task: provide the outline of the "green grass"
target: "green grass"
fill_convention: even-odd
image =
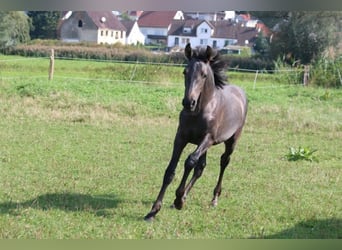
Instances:
[[[153,223],[145,223],[142,218],[149,210],[159,190],[165,168],[169,160],[183,93],[182,69],[178,67],[144,66],[135,70],[136,77],[145,75],[141,82],[129,81],[124,69],[132,72],[134,65],[122,65],[100,62],[57,61],[54,81],[47,81],[48,60],[35,60],[1,61],[12,57],[0,57],[0,239],[5,238],[63,239],[96,238],[106,239],[119,238],[131,239],[152,238],[220,239],[231,238],[342,238],[341,152],[342,130],[342,89],[324,89],[285,85],[272,80],[272,75],[261,76],[254,89],[254,74],[232,74],[230,80],[245,88],[249,99],[249,111],[246,125],[223,181],[223,191],[217,208],[209,207],[219,170],[219,158],[223,150],[222,145],[209,149],[208,164],[202,177],[192,190],[182,211],[169,208],[172,202],[183,171],[183,162],[194,147],[190,146],[186,149],[179,164],[174,182],[168,188],[162,209]],[[290,147],[297,148],[301,145],[316,149],[315,156],[319,161],[287,161],[284,157]],[[160,67],[154,74],[155,67]]]

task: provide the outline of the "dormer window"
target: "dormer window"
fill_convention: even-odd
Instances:
[[[183,29],[183,33],[191,33],[191,28],[187,27],[184,27]]]
[[[78,27],[81,28],[83,27],[83,22],[84,21],[80,20],[78,22]]]

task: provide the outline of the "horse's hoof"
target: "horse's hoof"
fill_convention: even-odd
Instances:
[[[154,221],[154,217],[146,217],[145,215],[144,220],[145,222],[149,222],[149,223]]]
[[[152,222],[154,220],[155,216],[152,214],[147,214],[144,218],[145,221],[148,222]]]
[[[179,210],[181,210],[183,208],[183,204],[184,204],[182,200],[178,201],[180,200],[175,199],[173,206],[175,208]]]
[[[211,203],[212,207],[217,207],[218,203],[219,202],[215,199],[214,201],[213,199]]]

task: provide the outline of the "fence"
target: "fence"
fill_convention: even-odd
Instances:
[[[60,57],[54,57],[54,52],[52,49],[50,57],[19,58],[0,59],[0,63],[3,62],[10,62],[32,60],[49,60],[49,66],[47,63],[46,71],[49,74],[43,73],[38,75],[32,76],[26,76],[22,75],[19,77],[39,77],[43,78],[47,77],[51,82],[55,78],[63,78],[64,76],[59,75],[58,72],[55,72],[55,61],[58,60],[86,61],[91,62],[99,62],[112,63],[127,64],[134,65],[133,70],[129,74],[128,80],[124,79],[114,80],[106,78],[96,78],[68,76],[69,79],[81,80],[104,81],[126,81],[134,83],[153,83],[157,84],[157,82],[146,81],[142,80],[141,81],[133,80],[134,79],[138,69],[138,65],[157,65],[165,67],[184,67],[184,64],[162,63],[132,61],[103,60],[91,59],[83,59]],[[252,79],[250,88],[254,89],[261,88],[270,88],[287,86],[289,85],[284,83],[274,84],[264,84],[260,85],[259,83],[264,81],[264,79],[269,77],[270,75],[275,76],[280,79],[288,77],[293,76],[293,78],[297,78],[304,73],[303,69],[294,69],[272,70],[256,70],[236,68],[228,68],[228,72],[233,73],[233,72],[244,73],[248,74],[248,79]],[[15,76],[2,76],[0,67],[0,78],[4,79],[7,78],[15,78]],[[271,77],[273,79],[276,77]],[[234,76],[230,78],[234,78]]]

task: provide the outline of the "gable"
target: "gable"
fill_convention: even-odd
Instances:
[[[73,11],[73,12],[63,19],[61,26],[62,25],[68,23],[72,24],[75,27],[86,29],[94,30],[101,29],[108,29],[113,30],[126,31],[126,29],[122,24],[118,18],[110,11]]]
[[[108,29],[115,30],[126,31],[126,29],[115,15],[110,11],[87,11],[88,16],[89,16],[96,26],[97,27],[100,29]]]
[[[130,33],[132,30],[136,22],[134,21],[128,20],[125,20],[121,21],[122,25],[125,26],[127,34],[127,35],[130,34]]]
[[[211,36],[213,27],[210,25],[205,21],[201,22],[197,27],[197,35],[203,34],[207,34],[207,35]]]

